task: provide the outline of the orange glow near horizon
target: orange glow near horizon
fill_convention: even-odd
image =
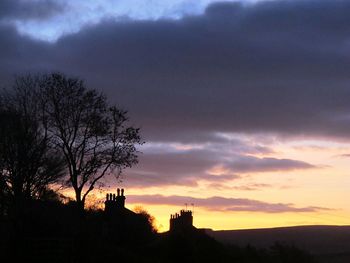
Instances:
[[[331,143],[320,141],[295,141],[293,142],[281,142],[273,146],[274,152],[258,156],[298,160],[313,164],[315,168],[283,171],[258,172],[241,174],[239,179],[233,179],[226,182],[221,187],[213,187],[199,180],[197,186],[183,186],[177,185],[138,187],[124,187],[125,182],[108,189],[95,190],[88,201],[102,208],[106,192],[117,192],[110,190],[119,187],[126,188],[126,205],[130,210],[137,206],[141,206],[156,218],[156,223],[160,232],[167,231],[169,227],[169,218],[171,214],[185,207],[184,203],[174,204],[163,204],[148,202],[128,202],[128,195],[141,196],[145,195],[182,196],[196,198],[208,198],[216,196],[228,198],[241,198],[276,204],[276,203],[291,204],[294,208],[311,207],[320,207],[326,209],[317,211],[305,212],[281,212],[271,213],[259,211],[227,211],[223,209],[194,205],[194,225],[199,228],[210,228],[215,230],[265,228],[301,225],[350,225],[350,208],[348,203],[349,197],[350,182],[348,158],[342,155],[350,153],[350,144]],[[231,172],[220,166],[216,166],[206,172],[211,176],[219,176]],[[247,190],[249,185],[266,186],[256,189]],[[128,171],[126,169],[124,181],[128,181]],[[71,195],[70,189],[64,193]],[[193,203],[189,198],[188,203]]]

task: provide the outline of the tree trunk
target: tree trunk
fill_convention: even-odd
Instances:
[[[81,195],[81,189],[77,188],[73,189],[75,190],[76,200],[76,209],[81,213],[85,212],[84,211],[84,200],[82,200]]]

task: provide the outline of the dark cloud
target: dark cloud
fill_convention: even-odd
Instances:
[[[129,203],[139,203],[157,205],[165,205],[180,206],[186,203],[190,204],[191,203],[195,204],[196,207],[200,207],[205,208],[209,210],[226,211],[238,211],[236,212],[245,211],[253,212],[276,213],[282,213],[291,212],[295,213],[314,212],[326,210],[330,210],[331,209],[320,207],[311,206],[305,207],[297,207],[293,204],[276,203],[272,203],[264,202],[256,200],[241,198],[230,198],[220,197],[216,196],[207,198],[198,198],[187,196],[179,196],[175,195],[171,196],[155,195],[130,195],[127,197]]]
[[[33,1],[33,0],[29,1],[23,0],[0,0],[0,19],[14,20],[41,20],[46,19],[54,15],[63,11],[64,7],[56,1],[50,0],[37,0]]]
[[[213,156],[213,152],[202,150],[194,150],[192,151],[169,153],[146,153],[140,156],[139,164],[135,168],[129,169],[126,173],[125,184],[128,186],[150,186],[171,185],[196,186],[200,180],[209,181],[222,182],[239,178],[239,176],[234,174],[224,175],[211,175],[206,172],[220,162],[217,158]]]
[[[288,159],[264,158],[235,154],[223,150],[219,151],[211,148],[207,149],[156,153],[148,152],[140,156],[140,161],[138,165],[126,172],[125,185],[130,186],[145,186],[176,185],[196,186],[199,181],[216,184],[224,184],[235,179],[239,179],[241,174],[261,172],[286,171],[316,168],[315,166],[305,162]],[[217,167],[222,167],[225,173],[216,174],[209,171]]]
[[[88,85],[105,91],[111,99],[129,110],[133,121],[142,126],[146,140],[169,141],[208,141],[214,132],[272,133],[289,136],[322,136],[334,138],[349,138],[350,90],[350,59],[349,55],[350,47],[350,1],[317,0],[268,1],[253,5],[225,3],[211,5],[203,15],[188,17],[181,20],[135,21],[105,21],[97,25],[85,28],[78,33],[63,37],[54,44],[32,41],[3,26],[0,30],[1,46],[0,78],[6,83],[12,73],[57,70],[86,79]]]
[[[292,170],[305,169],[316,168],[316,166],[310,164],[302,161],[293,160],[289,159],[267,158],[259,158],[252,156],[239,156],[236,160],[228,161],[225,165],[236,172],[244,173],[255,172],[278,171],[285,171]]]

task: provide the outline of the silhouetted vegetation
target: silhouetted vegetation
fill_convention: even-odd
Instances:
[[[137,154],[136,145],[141,144],[141,140],[138,129],[128,125],[127,112],[116,107],[109,105],[105,96],[95,90],[88,90],[82,80],[75,78],[69,78],[61,74],[56,74],[45,75],[40,78],[41,93],[44,110],[48,128],[48,132],[56,149],[59,149],[63,155],[69,178],[67,182],[74,189],[77,206],[83,208],[88,194],[93,190],[96,185],[105,175],[110,174],[118,176],[123,168],[130,167],[137,162]]]
[[[123,169],[137,163],[137,145],[142,143],[138,129],[128,125],[127,112],[109,104],[105,96],[95,90],[87,89],[83,81],[76,78],[70,78],[58,73],[34,76],[29,75],[16,77],[13,87],[3,91],[0,95],[0,192],[1,212],[5,213],[6,204],[5,199],[17,203],[20,208],[24,200],[36,198],[51,184],[56,183],[65,175],[63,185],[71,187],[75,193],[76,207],[83,209],[87,195],[97,186],[108,173],[118,177]]]
[[[20,216],[22,210],[30,200],[36,199],[40,199],[41,195],[47,190],[50,184],[57,183],[64,176],[63,155],[51,146],[47,128],[43,123],[42,107],[39,102],[38,95],[39,87],[34,79],[22,77],[17,79],[11,91],[5,91],[0,94],[0,162],[0,194],[1,210],[2,214],[9,213]]]

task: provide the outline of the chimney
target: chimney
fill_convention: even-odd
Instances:
[[[124,189],[120,189],[122,190],[120,191],[119,187],[117,190],[118,195],[116,199],[118,200],[116,200],[117,202],[117,207],[122,208],[126,207],[125,206],[125,199],[126,199],[124,195]],[[121,196],[120,194],[121,191]]]

